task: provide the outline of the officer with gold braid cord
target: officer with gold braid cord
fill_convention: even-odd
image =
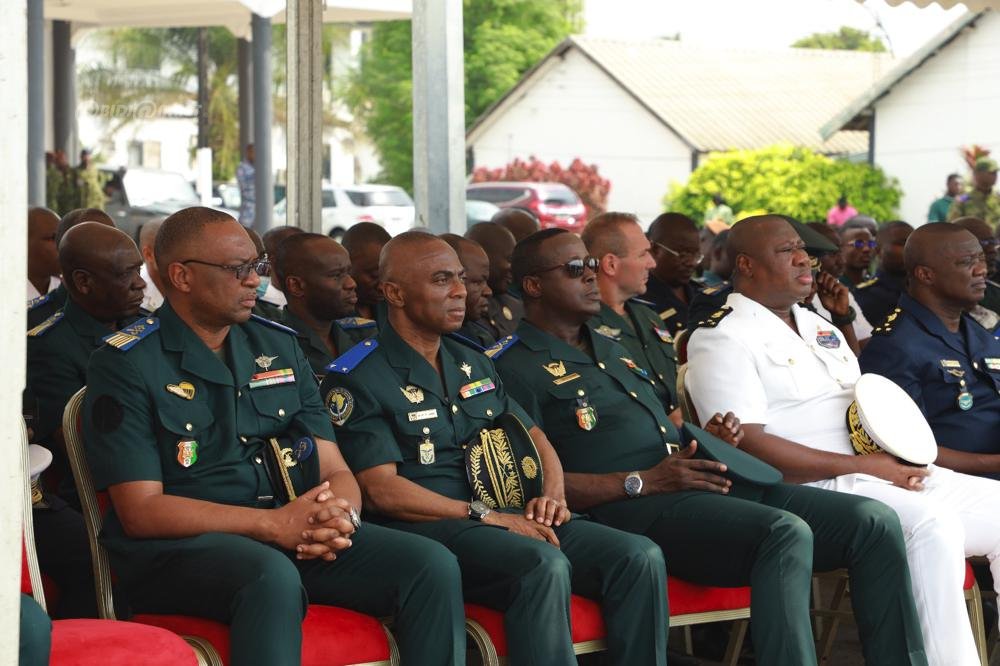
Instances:
[[[570,591],[600,601],[607,627],[610,662],[621,665],[665,665],[667,622],[664,563],[658,548],[644,537],[623,533],[570,514],[565,505],[561,467],[544,434],[506,392],[491,361],[476,349],[444,336],[462,327],[466,298],[463,267],[451,246],[434,236],[414,231],[395,236],[384,248],[380,260],[380,279],[388,308],[388,319],[377,338],[365,340],[329,365],[321,390],[343,452],[356,474],[365,499],[367,519],[440,541],[456,556],[462,572],[464,599],[503,611],[511,664],[522,666],[575,666],[569,622]]]

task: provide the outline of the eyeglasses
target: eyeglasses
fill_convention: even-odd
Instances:
[[[595,273],[598,271],[600,262],[596,257],[588,256],[582,259],[574,259],[562,264],[538,270],[533,272],[534,275],[539,275],[543,273],[562,268],[570,278],[576,279],[582,277],[586,268]]]
[[[859,239],[857,240],[851,241],[841,244],[845,248],[852,247],[856,249],[865,249],[863,248],[875,249],[877,245],[877,240],[863,240]]]
[[[993,248],[997,248],[1000,244],[1000,240],[994,238],[979,240],[982,249],[987,250]]]
[[[267,276],[270,271],[270,262],[266,255],[242,264],[230,265],[213,263],[195,259],[186,260],[179,262],[183,264],[194,263],[213,267],[232,272],[238,281],[243,282],[248,277],[250,272],[253,271],[260,276]]]
[[[677,251],[659,242],[653,241],[653,244],[661,248],[680,260],[692,260],[696,263],[701,263],[706,256],[699,251]]]

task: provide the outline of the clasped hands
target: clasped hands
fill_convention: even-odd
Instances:
[[[327,480],[302,494],[291,502],[274,511],[278,522],[278,536],[275,540],[279,546],[296,552],[296,559],[302,560],[321,559],[328,561],[336,559],[336,554],[352,546],[351,538],[355,529],[350,517],[351,504],[345,499],[334,495]]]

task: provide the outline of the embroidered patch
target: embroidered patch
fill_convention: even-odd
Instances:
[[[339,387],[335,387],[328,392],[325,402],[330,416],[331,422],[336,426],[343,426],[351,415],[354,405],[354,400],[352,395],[347,389]]]

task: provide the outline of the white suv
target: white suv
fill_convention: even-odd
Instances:
[[[359,222],[373,222],[382,226],[393,236],[413,228],[415,211],[414,202],[403,189],[395,186],[368,184],[364,185],[334,186],[324,184],[322,192],[322,232],[339,240],[347,229]],[[287,213],[287,199],[282,199],[274,207],[274,225],[286,225]]]

